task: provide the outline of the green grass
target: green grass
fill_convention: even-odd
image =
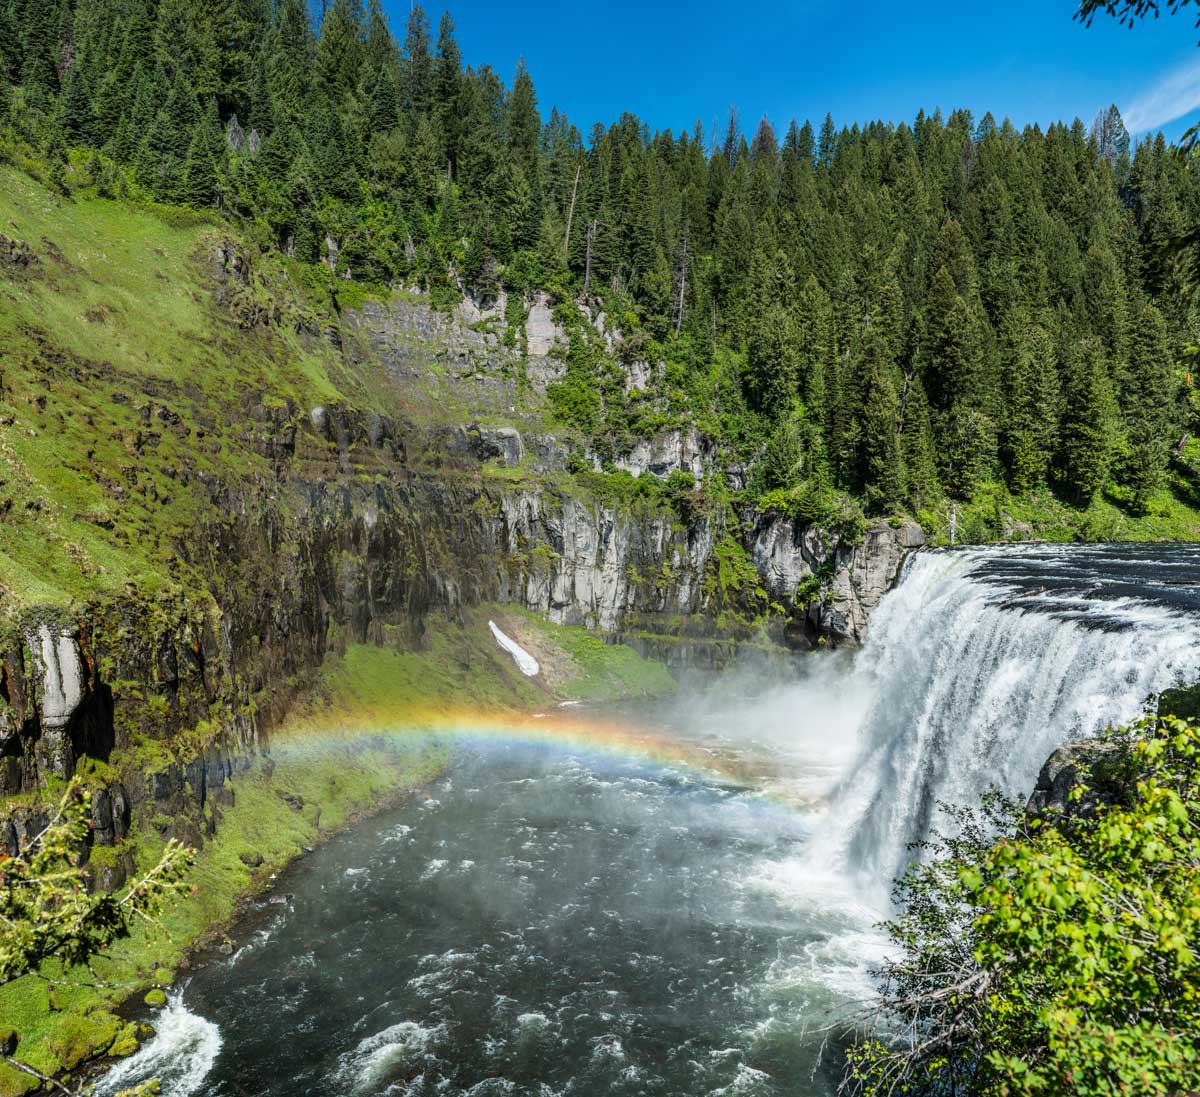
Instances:
[[[294,420],[306,416],[311,406],[349,401],[378,407],[386,379],[369,361],[350,369],[324,341],[296,334],[294,318],[330,305],[313,305],[277,262],[259,258],[249,285],[225,287],[232,300],[221,304],[212,295],[213,247],[229,234],[212,226],[173,227],[154,213],[126,203],[84,196],[64,200],[14,169],[0,167],[0,231],[30,244],[39,262],[23,274],[0,270],[0,411],[0,600],[8,617],[31,605],[75,606],[98,595],[118,595],[131,583],[144,596],[167,590],[204,598],[203,561],[184,564],[177,549],[202,519],[218,518],[203,482],[232,485],[273,480],[272,463],[248,445],[248,435],[263,428],[249,417],[253,408],[292,408]],[[252,305],[277,312],[280,323],[242,328],[236,318]]]

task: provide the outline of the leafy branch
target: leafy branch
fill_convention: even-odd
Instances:
[[[157,862],[119,894],[90,894],[81,867],[88,837],[91,795],[77,779],[71,782],[47,824],[35,837],[25,840],[15,856],[0,853],[0,987],[27,976],[42,978],[41,969],[49,960],[59,961],[65,968],[84,967],[116,941],[128,937],[134,919],[152,923],[170,898],[181,890],[186,873],[194,863],[194,852],[173,840],[168,842]],[[17,1040],[16,1033],[6,1033],[0,1054],[10,1066],[63,1093],[73,1092],[13,1057]],[[156,1091],[141,1087],[137,1095]]]

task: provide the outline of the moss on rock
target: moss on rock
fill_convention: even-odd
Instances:
[[[140,1047],[140,1042],[137,1036],[138,1027],[135,1022],[128,1022],[120,1032],[108,1049],[107,1054],[113,1057],[126,1057],[135,1053]]]

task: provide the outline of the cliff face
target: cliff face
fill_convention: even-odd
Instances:
[[[872,525],[857,543],[731,504],[678,510],[646,499],[612,499],[567,469],[599,465],[580,440],[547,430],[543,390],[562,373],[561,331],[546,300],[440,314],[411,293],[323,318],[305,309],[228,240],[206,241],[199,257],[185,233],[167,233],[147,220],[119,239],[61,236],[8,287],[9,351],[0,374],[0,440],[7,463],[0,493],[0,797],[29,792],[85,768],[94,787],[94,843],[118,844],[135,816],[168,820],[172,834],[196,842],[217,825],[231,778],[311,681],[327,653],[352,641],[418,648],[431,615],[454,621],[466,606],[505,601],[636,644],[676,663],[718,664],[747,641],[793,648],[862,640],[868,616],[921,536],[917,526]],[[735,485],[742,473],[692,428],[635,443],[619,462],[642,477],[721,472]],[[44,199],[11,188],[0,211],[32,239],[50,240]],[[0,842],[12,849],[39,825],[38,809],[10,802],[0,821]],[[81,311],[56,306],[135,277],[138,294]],[[96,878],[111,887],[130,866],[104,857]],[[635,361],[628,369],[632,386],[652,367]],[[37,322],[50,313],[66,318],[53,332]]]
[[[556,486],[508,485],[485,475],[479,461],[432,470],[407,468],[399,430],[375,417],[332,407],[315,414],[285,409],[255,443],[278,462],[272,481],[207,484],[211,506],[184,551],[207,556],[210,600],[152,600],[138,595],[96,602],[72,615],[33,610],[7,644],[0,674],[0,794],[21,792],[73,773],[80,758],[107,759],[117,747],[138,758],[95,802],[96,843],[118,841],[139,805],[177,820],[177,834],[195,841],[205,830],[204,808],[279,717],[330,649],[352,641],[419,646],[426,618],[488,601],[513,602],[564,624],[578,624],[646,646],[676,662],[718,662],[760,631],[791,647],[862,640],[870,612],[897,576],[904,553],[921,542],[917,527],[876,524],[854,545],[769,515],[744,523],[725,513],[692,521],[569,496]],[[718,550],[733,546],[750,560],[774,607],[762,614],[757,590],[718,582]],[[811,577],[822,577],[821,593],[800,605],[796,593]],[[1,837],[11,848],[28,828],[17,815]]]

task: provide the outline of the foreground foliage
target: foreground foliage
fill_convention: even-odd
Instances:
[[[159,858],[147,872],[120,894],[90,893],[81,867],[90,825],[90,794],[78,780],[72,781],[46,826],[14,855],[0,854],[0,986],[39,972],[52,959],[67,967],[86,966],[113,943],[128,936],[134,919],[150,920],[182,886],[184,876],[194,860],[193,852],[176,842],[168,841]],[[16,1070],[69,1092],[14,1056],[20,1034],[0,1025],[0,1057]],[[137,1093],[154,1091],[145,1087]]]
[[[851,1051],[847,1090],[864,1094],[956,1094],[1097,1097],[1169,1095],[1190,1092],[1200,1080],[1200,725],[1167,717],[1148,719],[1109,734],[1093,753],[1084,778],[1071,792],[1068,813],[1029,819],[1017,805],[992,797],[981,810],[951,812],[955,836],[935,839],[896,889],[901,914],[888,927],[898,955],[885,964],[876,1035]]]

